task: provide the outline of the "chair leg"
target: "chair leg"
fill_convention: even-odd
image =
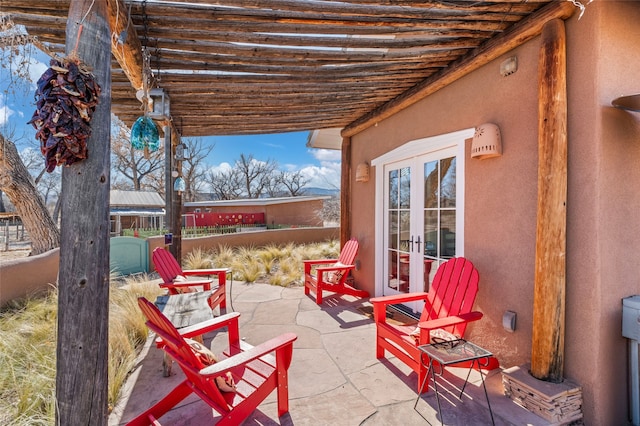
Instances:
[[[127,423],[127,426],[146,426],[152,424],[150,421],[151,418],[156,419],[160,418],[193,392],[192,388],[188,384],[186,380],[175,387],[172,391],[150,408],[138,416],[134,419]]]
[[[280,417],[287,413],[289,410],[288,385],[288,374],[287,369],[279,368],[278,375],[277,395],[278,415]]]
[[[376,341],[376,357],[377,359],[381,359],[384,358],[385,354],[385,350],[381,344],[380,342],[380,338],[377,338]]]

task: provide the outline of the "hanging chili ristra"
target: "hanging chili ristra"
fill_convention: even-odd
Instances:
[[[66,58],[62,62],[52,58],[50,65],[37,82],[37,90],[35,95],[36,105],[36,110],[28,124],[32,124],[37,131],[36,137],[40,142],[41,153],[45,156],[45,164],[47,172],[52,172],[56,166],[68,166],[83,159],[87,158],[88,153],[86,141],[91,134],[91,128],[89,124],[98,102],[101,89],[91,72],[79,63],[79,60]]]

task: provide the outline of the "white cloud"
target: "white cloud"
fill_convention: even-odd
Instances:
[[[29,58],[29,72],[32,83],[33,81],[34,86],[35,84],[43,73],[48,69],[48,65],[43,62],[38,60],[34,57]]]
[[[9,106],[5,105],[5,98],[6,97],[1,94],[0,95],[0,126],[4,126],[9,120],[9,119],[13,114],[14,116],[15,111],[10,108]]]
[[[0,108],[0,126],[4,126],[9,120],[9,119],[14,113],[15,112],[8,107],[9,106],[2,105]]]
[[[226,162],[224,162],[210,167],[209,168],[207,172],[208,173],[212,173],[227,172],[233,168],[232,165]]]
[[[341,162],[341,150],[318,149],[308,150],[316,159],[322,162]]]
[[[314,187],[335,189],[340,187],[340,163],[332,163],[328,162],[320,166],[308,166],[301,169],[301,172],[308,181],[307,187]]]

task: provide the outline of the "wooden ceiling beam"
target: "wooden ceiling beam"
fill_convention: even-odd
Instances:
[[[108,18],[111,31],[111,47],[112,53],[129,79],[133,88],[139,91],[143,86],[143,72],[142,47],[137,33],[128,14],[128,9],[122,0],[107,0],[108,8]]]
[[[454,54],[458,56],[472,50],[470,47],[452,47],[445,50],[440,49],[436,46],[409,49],[387,50],[368,50],[364,51],[335,49],[314,49],[237,45],[230,43],[211,42],[200,40],[155,39],[151,47],[151,53],[157,61],[157,54],[162,58],[162,53],[166,51],[174,51],[177,55],[181,52],[208,54],[245,56],[253,58],[254,63],[265,58],[293,58],[301,60],[330,60],[342,62],[360,61],[393,60],[408,58],[428,59],[432,55],[446,55]]]
[[[218,19],[214,25],[204,26],[198,18],[194,18],[193,14],[187,14],[186,16],[154,15],[151,22],[147,22],[148,28],[158,27],[165,28],[177,28],[188,29],[197,26],[204,29],[208,28],[217,31],[240,32],[302,34],[328,34],[361,35],[395,34],[421,32],[479,31],[500,32],[509,26],[509,22],[499,22],[447,20],[443,19],[393,23],[388,23],[382,20],[376,24],[340,21],[336,22],[274,22],[270,20],[246,22],[235,20]],[[132,14],[132,19],[139,29],[144,27],[142,16]]]
[[[524,19],[520,23],[504,33],[492,38],[480,47],[459,60],[452,63],[448,69],[430,77],[383,105],[377,108],[345,127],[341,132],[343,137],[350,137],[387,118],[443,88],[464,76],[540,34],[545,23],[556,18],[565,20],[572,16],[575,11],[575,6],[569,2],[552,2],[538,11]]]
[[[381,21],[390,22],[420,21],[427,19],[438,19],[442,17],[454,18],[461,20],[482,20],[502,22],[518,21],[524,12],[512,13],[510,9],[494,12],[494,8],[488,7],[480,9],[467,8],[464,10],[428,8],[416,8],[409,6],[378,6],[374,7],[349,3],[302,2],[296,1],[291,2],[292,7],[285,9],[271,8],[271,2],[263,3],[270,8],[248,8],[220,6],[211,6],[208,1],[200,3],[188,1],[178,7],[165,5],[158,3],[147,3],[144,7],[144,13],[142,4],[136,3],[132,5],[132,13],[139,16],[146,12],[147,15],[171,15],[177,13],[184,14],[185,18],[196,16],[201,19],[210,20],[214,26],[217,20],[239,20],[245,22],[255,20],[269,20],[279,22],[332,22],[343,21],[376,23]],[[535,10],[535,6],[527,11]]]
[[[150,27],[147,32],[147,36],[151,39],[161,38],[177,40],[205,40],[209,42],[228,43],[243,43],[255,45],[302,47],[337,48],[350,49],[404,49],[415,48],[448,49],[477,47],[481,35],[483,40],[492,34],[486,31],[466,31],[462,32],[450,31],[445,35],[424,33],[419,36],[393,37],[392,32],[377,37],[371,36],[365,37],[308,35],[299,33],[294,35],[268,34],[252,32],[231,32],[209,31],[196,27],[188,29],[171,29]]]

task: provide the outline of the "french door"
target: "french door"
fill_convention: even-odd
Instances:
[[[463,255],[463,200],[464,186],[462,180],[464,171],[464,138],[460,138],[454,143],[447,138],[442,144],[430,144],[432,149],[418,154],[411,148],[409,158],[402,158],[402,150],[372,163],[376,164],[377,195],[383,201],[375,205],[382,206],[375,219],[381,226],[381,235],[376,235],[376,250],[381,266],[375,281],[380,284],[375,293],[386,295],[423,291],[428,291],[431,280],[440,263],[452,257]],[[422,305],[416,303],[407,305],[414,311],[421,311]]]

